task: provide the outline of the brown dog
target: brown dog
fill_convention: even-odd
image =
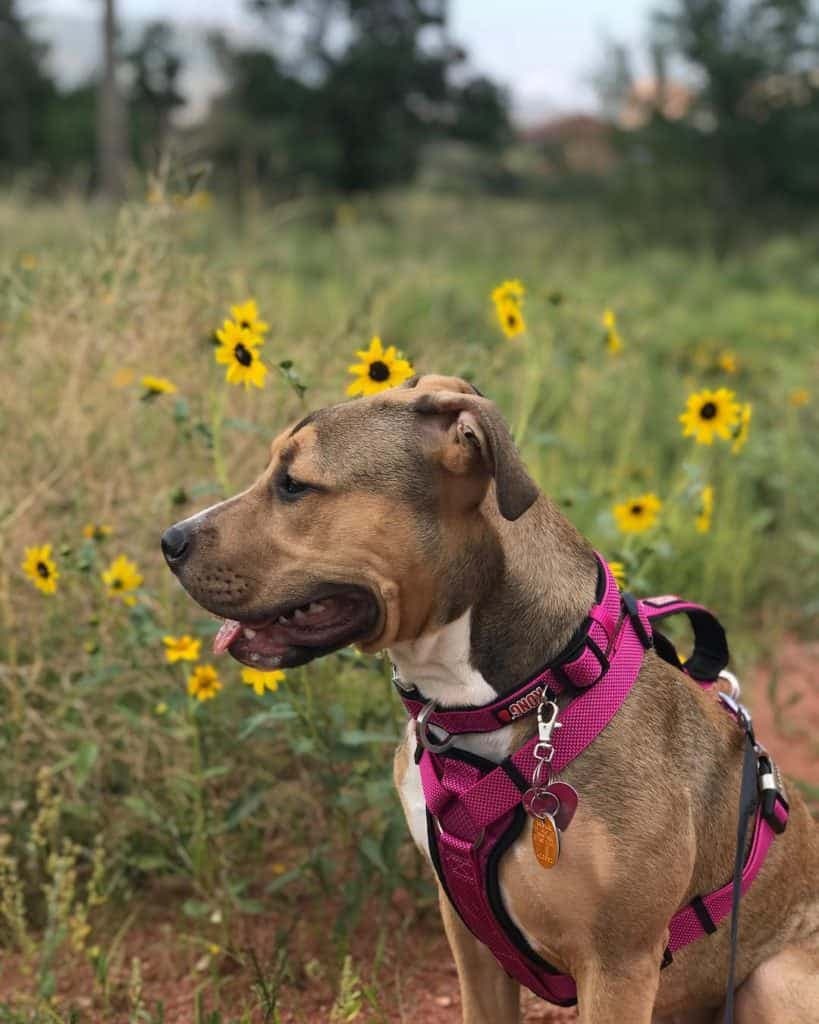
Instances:
[[[370,653],[387,648],[402,677],[443,706],[484,705],[529,677],[563,647],[595,599],[596,563],[592,549],[529,478],[497,409],[461,379],[425,376],[393,391],[319,410],[275,438],[267,471],[245,492],[170,528],[162,539],[166,559],[189,593],[209,611],[231,619],[216,642],[240,661],[260,668],[294,666],[355,641]],[[610,724],[562,776],[580,792],[580,804],[556,868],[545,873],[534,858],[527,830],[504,857],[500,882],[508,911],[535,951],[577,981],[580,1020],[593,1023],[715,1022],[723,999],[728,957],[728,925],[678,952],[672,965],[660,973],[670,917],[697,894],[723,885],[732,874],[741,755],[741,733],[715,699],[649,651],[636,684]],[[794,786],[789,788],[790,820],[743,901],[736,1019],[743,1024],[815,1024],[819,1019],[819,848],[816,829]],[[471,936],[442,894],[442,916],[458,968],[466,1024],[512,1024],[519,1019],[519,991],[486,948]],[[413,838],[427,852],[423,796],[413,758],[415,734],[409,729],[395,761],[395,778]],[[531,716],[494,733],[459,738],[459,746],[498,761],[527,740],[534,728]]]

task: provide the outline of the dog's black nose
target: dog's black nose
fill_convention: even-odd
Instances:
[[[169,566],[174,569],[179,567],[188,555],[191,545],[191,529],[184,522],[172,526],[166,530],[161,539],[162,552]]]

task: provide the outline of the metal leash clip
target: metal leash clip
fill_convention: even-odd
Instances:
[[[551,778],[551,771],[550,766],[555,753],[552,741],[552,733],[563,726],[558,720],[559,708],[556,702],[544,694],[537,711],[538,725],[538,743],[534,746],[533,755],[536,761],[532,782],[532,788],[537,789],[548,786]],[[546,773],[545,779],[542,777]]]

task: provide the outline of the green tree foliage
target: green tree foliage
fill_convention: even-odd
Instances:
[[[673,0],[652,15],[650,56],[655,84],[653,108],[642,130],[625,132],[621,137],[631,184],[639,183],[661,207],[676,203],[681,209],[696,201],[717,213],[724,223],[738,223],[760,204],[802,206],[819,201],[819,19],[812,0]],[[611,47],[605,68],[597,80],[610,109],[623,107],[634,94],[634,79],[627,54],[618,46]],[[679,97],[683,85],[690,95],[682,110],[668,100],[675,88]]]
[[[131,127],[135,149],[143,165],[152,166],[165,151],[172,112],[186,101],[179,87],[179,76],[183,67],[182,58],[174,51],[172,26],[167,22],[155,21],[147,25],[135,47],[126,58],[133,71],[133,82],[130,95]]]
[[[348,190],[379,188],[410,179],[415,174],[424,143],[435,137],[452,136],[485,146],[500,146],[509,134],[505,96],[485,77],[454,85],[451,70],[463,62],[464,54],[447,39],[447,0],[318,0],[296,3],[291,0],[254,0],[253,8],[271,24],[297,9],[306,26],[298,52],[287,60],[257,49],[232,50],[222,37],[214,46],[230,83],[210,125],[223,158],[232,155],[244,181],[295,178]]]
[[[44,68],[46,48],[32,39],[20,14],[15,0],[0,0],[0,168],[9,169],[30,164],[42,157],[46,145],[45,118],[55,92],[54,85]]]

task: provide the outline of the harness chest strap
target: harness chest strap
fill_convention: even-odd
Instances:
[[[500,858],[519,835],[527,819],[520,801],[534,773],[536,736],[499,766],[457,751],[438,753],[424,748],[419,766],[428,811],[430,850],[441,883],[466,925],[490,950],[512,976],[547,1001],[567,1006],[577,1000],[573,979],[560,973],[531,950],[506,912],[497,881]],[[616,622],[611,612],[614,594],[619,608],[621,597],[604,561],[600,557],[602,584],[598,589],[607,614],[590,616],[585,625],[591,631],[597,625],[607,629],[608,643],[592,653],[596,664],[605,668],[598,684],[580,693],[558,716],[562,727],[551,767],[556,774],[580,754],[607,725],[627,696],[639,672],[645,650],[651,643],[651,621],[684,611],[690,616],[695,633],[695,652],[683,668],[705,683],[704,672],[717,674],[727,662],[727,646],[722,628],[707,610],[675,597],[656,598],[646,602],[623,601],[626,611]],[[680,909],[670,923],[667,963],[672,953],[713,930],[731,910],[732,887],[730,883]],[[761,867],[775,833],[784,830],[788,806],[778,797],[772,813],[765,815],[757,809],[751,847],[742,873],[741,890],[746,891]],[[485,708],[437,712],[428,719],[450,733],[481,731],[500,728],[498,712],[509,706],[509,697]],[[550,674],[555,675],[554,664],[517,691],[513,698],[533,691]],[[568,663],[581,663],[585,652],[575,649]],[[407,706],[415,698],[403,695]]]

